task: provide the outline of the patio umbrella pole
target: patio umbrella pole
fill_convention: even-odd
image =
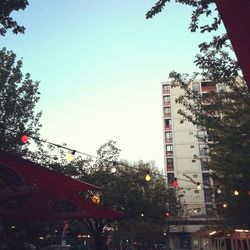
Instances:
[[[64,221],[62,234],[61,243],[62,246],[66,246],[66,233],[69,226],[69,225],[68,221]]]

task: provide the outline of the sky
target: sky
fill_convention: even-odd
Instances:
[[[13,14],[16,20],[27,28],[24,35],[14,35],[10,32],[0,39],[0,46],[14,51],[18,57],[23,59],[23,73],[29,72],[33,80],[40,81],[40,88],[41,98],[37,107],[38,111],[42,110],[43,114],[41,120],[42,125],[41,136],[48,141],[60,144],[65,143],[70,148],[93,155],[100,146],[109,140],[117,141],[117,147],[121,149],[121,158],[132,162],[140,160],[147,161],[155,161],[156,166],[162,171],[164,165],[161,82],[168,80],[168,75],[172,70],[185,73],[191,73],[196,70],[193,63],[194,57],[198,52],[198,44],[212,36],[196,33],[191,33],[188,29],[191,13],[190,7],[173,3],[169,3],[163,12],[159,14],[152,19],[146,20],[145,15],[156,1],[135,0],[120,1],[114,0],[99,1],[75,0],[29,0],[29,6],[24,10]]]

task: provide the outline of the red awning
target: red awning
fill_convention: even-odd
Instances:
[[[218,10],[221,16],[231,42],[237,57],[239,63],[243,72],[244,77],[248,85],[248,89],[250,90],[250,0],[215,0]]]
[[[27,160],[22,159],[22,158],[6,152],[0,151],[0,199],[13,196],[26,196],[32,194],[40,195],[49,194],[55,195],[63,193],[64,194],[70,194],[88,190],[99,189],[99,188],[95,186],[63,175],[50,170],[37,164]]]
[[[122,217],[123,213],[114,210],[109,208],[92,202],[92,201],[84,199],[78,194],[70,195],[50,196],[46,195],[40,196],[26,196],[12,197],[1,201],[0,206],[0,219],[32,220],[58,220],[75,219],[94,218],[98,219],[111,218],[115,218]]]

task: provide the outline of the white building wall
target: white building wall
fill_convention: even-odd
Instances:
[[[199,144],[197,136],[197,128],[190,122],[185,121],[181,123],[182,116],[178,112],[179,109],[183,109],[183,106],[177,103],[176,103],[175,99],[179,96],[185,92],[178,87],[170,89],[169,93],[163,92],[163,96],[170,96],[171,101],[169,105],[164,105],[171,108],[171,116],[166,118],[163,113],[163,123],[165,119],[171,119],[172,125],[171,131],[173,139],[172,142],[166,143],[164,138],[164,146],[165,150],[164,154],[165,164],[165,172],[167,176],[170,174],[174,174],[174,177],[178,179],[179,187],[184,189],[184,199],[187,206],[187,210],[190,216],[201,216],[206,214],[204,194],[204,190],[198,190],[197,185],[184,176],[189,175],[194,181],[202,183],[202,173],[200,160],[194,158],[195,155],[199,157]],[[166,145],[173,145],[173,152],[174,170],[168,170],[167,167],[166,158],[171,158],[171,156],[166,156]],[[161,83],[163,86],[169,84],[168,82]],[[165,127],[164,129],[164,136],[165,134]]]

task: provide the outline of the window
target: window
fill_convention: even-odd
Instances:
[[[169,173],[167,174],[168,184],[171,185],[172,185],[173,182],[175,178],[174,175],[174,173]]]
[[[192,163],[195,163],[196,161],[197,160],[192,160]]]
[[[202,175],[203,179],[203,183],[204,185],[208,185],[209,187],[210,183],[210,175],[207,173],[203,173]]]
[[[192,85],[192,90],[196,92],[200,92],[200,83],[198,82],[193,82]]]
[[[171,112],[171,108],[170,107],[166,107],[165,109],[164,107],[164,114],[170,114]]]
[[[200,156],[206,156],[207,154],[207,148],[205,144],[200,144],[199,146],[199,150]]]
[[[173,145],[166,145],[166,154],[168,155],[172,155],[173,153]]]
[[[196,194],[199,194],[199,190],[194,190],[195,195]]]
[[[166,119],[165,122],[165,128],[167,129],[171,129],[172,125],[172,123],[171,119]]]
[[[193,132],[189,132],[189,135],[193,135]]]
[[[198,175],[197,174],[193,174],[193,178],[198,178]]]
[[[163,92],[165,93],[169,93],[170,91],[170,85],[163,85]]]
[[[201,130],[199,130],[198,132],[197,130],[197,135],[199,143],[200,142],[204,142],[205,140],[205,131]]]
[[[209,162],[205,159],[201,159],[200,163],[201,161],[201,170],[205,171],[203,170],[209,170],[208,163]]]
[[[190,148],[195,148],[194,145],[191,145]]]
[[[165,135],[165,141],[168,142],[172,142],[172,132],[166,132]]]
[[[164,104],[170,104],[171,98],[170,100],[170,96],[164,96],[163,98]]]
[[[212,191],[210,190],[206,189],[204,190],[205,202],[212,202]]]
[[[172,158],[167,158],[166,163],[167,161],[167,171],[173,171],[174,169],[174,163]]]

